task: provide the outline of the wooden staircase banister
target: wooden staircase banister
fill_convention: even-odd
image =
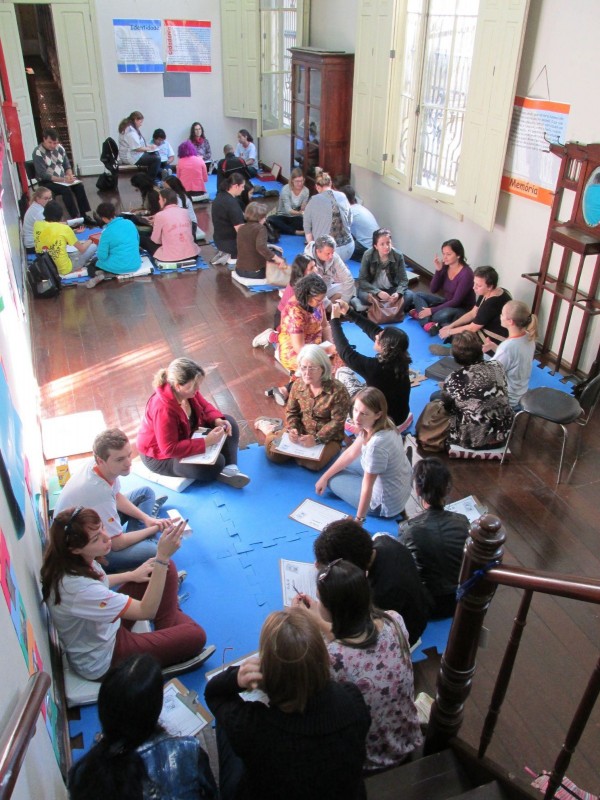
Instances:
[[[45,697],[51,682],[50,676],[44,672],[38,672],[30,677],[25,690],[13,712],[7,725],[0,739],[0,800],[8,800],[11,796],[27,751],[29,743],[35,733],[36,724]]]
[[[540,573],[528,568],[508,565],[502,565],[491,569],[487,573],[487,579],[496,584],[525,589],[533,591],[571,599],[600,604],[600,580],[559,573]]]

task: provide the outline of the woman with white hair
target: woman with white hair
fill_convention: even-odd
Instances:
[[[324,447],[318,460],[299,457],[295,458],[297,463],[313,471],[319,471],[339,453],[344,435],[344,425],[350,406],[350,397],[342,383],[332,378],[330,359],[322,347],[315,345],[305,345],[298,354],[298,370],[301,377],[293,382],[287,404],[285,429],[291,442],[302,447],[311,448],[322,443]],[[281,438],[281,432],[268,434],[266,438],[265,447],[267,458],[276,463],[284,463],[293,457],[276,451]]]
[[[315,272],[322,277],[327,286],[327,299],[333,302],[341,299],[348,303],[355,293],[355,284],[354,279],[349,269],[340,256],[336,249],[336,243],[331,235],[321,235],[314,241],[308,242],[304,254],[315,261]]]

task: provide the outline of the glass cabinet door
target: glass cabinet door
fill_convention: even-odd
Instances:
[[[303,104],[306,100],[306,68],[302,65],[296,65],[294,76],[294,89],[295,93],[294,98]]]
[[[321,71],[317,69],[311,68],[309,70],[309,95],[308,102],[314,106],[320,107],[321,103]]]

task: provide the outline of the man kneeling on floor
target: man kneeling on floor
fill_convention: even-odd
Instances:
[[[156,499],[154,491],[149,487],[138,488],[126,495],[120,492],[120,477],[130,474],[132,462],[132,447],[125,433],[117,428],[105,430],[96,437],[93,444],[94,457],[78,472],[71,477],[61,492],[55,508],[55,515],[68,508],[81,506],[94,509],[100,517],[105,530],[112,540],[112,548],[106,557],[108,565],[105,569],[109,574],[133,569],[156,555],[157,543],[160,533],[169,523],[169,519],[155,518],[166,497]]]

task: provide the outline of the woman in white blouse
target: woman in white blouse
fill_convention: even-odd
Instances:
[[[144,118],[140,111],[133,111],[127,118],[123,119],[119,125],[119,159],[122,164],[133,165],[146,168],[149,176],[154,182],[158,182],[158,177],[161,167],[161,162],[156,145],[148,144],[140,131]]]

